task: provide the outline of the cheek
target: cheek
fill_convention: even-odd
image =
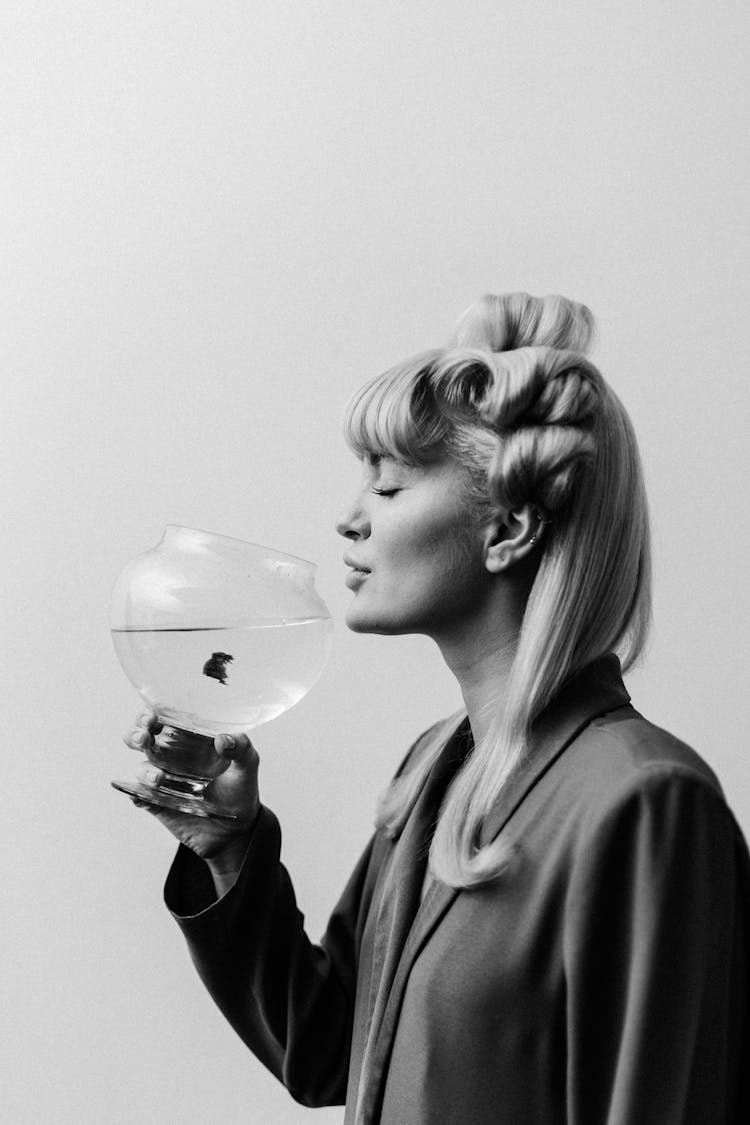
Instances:
[[[421,527],[413,520],[406,531],[402,526],[398,534],[386,539],[383,528],[372,574],[357,590],[348,608],[346,618],[347,626],[354,631],[390,633],[430,630],[437,621],[466,611],[477,597],[481,580],[475,548],[467,542],[466,520],[443,520]]]
[[[393,573],[414,596],[420,593],[434,597],[438,592],[442,597],[456,593],[476,576],[480,561],[476,543],[470,536],[465,513],[456,513],[453,518],[434,519],[421,526],[415,522],[393,547]]]

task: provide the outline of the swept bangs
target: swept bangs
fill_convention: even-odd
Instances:
[[[476,407],[493,379],[485,358],[472,349],[450,348],[423,352],[375,377],[354,394],[345,408],[343,426],[345,439],[355,454],[390,457],[411,465],[423,465],[437,459],[455,444],[457,423],[470,421],[481,424]]]
[[[411,465],[423,465],[436,458],[445,442],[448,429],[445,419],[437,408],[428,390],[434,366],[440,354],[440,350],[431,350],[417,355],[370,380],[352,396],[345,408],[343,423],[344,437],[355,454],[390,457]]]

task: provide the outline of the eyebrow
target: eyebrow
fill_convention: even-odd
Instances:
[[[409,471],[420,467],[388,453],[365,453],[362,458],[364,462],[370,468],[378,470],[383,467],[391,466]]]
[[[369,453],[364,456],[363,460],[368,470],[377,477],[385,470],[389,468],[405,468],[409,467],[405,465],[396,458],[387,454],[373,453]]]
[[[398,474],[397,478],[405,483],[419,476],[424,470],[424,466],[411,464],[387,453],[376,453],[370,452],[363,455],[362,462],[373,481],[380,481],[382,474],[390,469]]]

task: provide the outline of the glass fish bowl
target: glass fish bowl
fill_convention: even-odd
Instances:
[[[301,700],[317,681],[328,659],[332,641],[332,623],[327,607],[315,589],[316,568],[312,563],[264,546],[200,530],[168,525],[156,546],[130,561],[114,585],[110,606],[110,626],[114,647],[122,668],[148,707],[155,711],[163,726],[147,756],[165,775],[159,787],[146,786],[137,781],[112,781],[115,788],[149,803],[206,816],[227,816],[204,796],[205,789],[227,764],[214,750],[215,735],[245,733],[282,714]]]

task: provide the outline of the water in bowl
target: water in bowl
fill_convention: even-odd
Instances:
[[[328,658],[332,627],[330,617],[315,617],[222,628],[154,629],[112,629],[113,642],[122,665],[144,699],[157,712],[161,720],[201,734],[235,733],[250,730],[272,719],[296,704],[317,680]]]

